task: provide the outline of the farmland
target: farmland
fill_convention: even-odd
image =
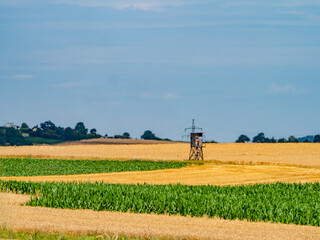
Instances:
[[[124,171],[134,171],[151,170],[171,168],[178,168],[186,166],[187,162],[165,162],[143,161],[136,160],[130,161],[121,161],[103,160],[99,161],[91,160],[68,160],[46,159],[22,158],[0,158],[0,163],[3,167],[2,172],[0,172],[0,176],[27,176],[50,175],[61,175],[91,173],[121,172]]]
[[[264,185],[238,186],[232,187],[195,186],[175,185],[129,185],[94,183],[42,183],[7,181],[9,182],[0,181],[1,192],[10,191],[35,195],[26,204],[30,206],[38,206],[58,208],[101,210],[126,212],[168,214],[179,214],[182,216],[192,216],[201,217],[205,215],[209,217],[218,217],[232,220],[234,219],[254,221],[266,221],[304,225],[320,226],[320,207],[318,201],[320,197],[320,184],[285,184],[281,183]],[[39,196],[35,196],[36,192]]]
[[[105,145],[99,144],[11,147],[1,148],[0,153],[3,157],[0,161],[2,169],[0,200],[3,206],[1,210],[7,218],[0,217],[0,221],[15,230],[51,232],[88,234],[97,231],[102,234],[116,233],[135,237],[194,238],[238,239],[273,239],[277,238],[290,239],[294,236],[300,239],[316,239],[320,232],[319,223],[320,219],[319,196],[320,188],[319,145],[315,144],[208,144],[205,150],[206,160],[200,164],[190,164],[185,161],[189,145],[182,143],[159,144]],[[132,221],[138,222],[142,225],[133,224]],[[16,194],[8,192],[21,192]]]
[[[109,159],[126,160],[130,159],[151,160],[164,160],[168,161],[173,160],[178,160],[183,161],[188,159],[189,147],[189,143],[172,143],[168,144],[140,144],[120,145],[86,144],[82,145],[76,144],[48,146],[31,146],[9,147],[0,147],[0,156],[5,157],[31,157],[70,159]],[[286,165],[320,167],[320,148],[319,144],[305,143],[264,144],[243,144],[228,143],[224,144],[208,144],[204,150],[205,154],[205,160],[209,161],[227,163],[250,164],[261,164]]]
[[[128,236],[145,238],[150,239],[155,236],[167,239],[217,239],[221,240],[234,239],[264,239],[268,240],[281,239],[318,239],[320,232],[319,227],[305,226],[286,224],[276,224],[264,222],[251,222],[235,220],[225,220],[216,218],[196,217],[186,217],[175,215],[142,214],[101,211],[58,209],[21,206],[31,198],[26,195],[7,193],[0,193],[0,211],[6,218],[7,227],[9,227],[16,231],[27,232],[35,232],[85,235],[98,233],[103,236],[123,233]]]
[[[95,181],[108,183],[135,184],[139,183],[158,184],[170,184],[197,185],[207,185],[207,184],[220,186],[262,183],[274,183],[278,182],[295,183],[320,182],[320,169],[282,166],[258,165],[250,165],[210,164],[202,165],[189,165],[186,167],[147,171],[138,171],[116,172],[103,173],[85,174],[59,175],[35,176],[22,176],[0,177],[0,179],[5,180],[31,181],[36,182],[54,182],[59,181],[68,182],[72,181],[81,182],[95,182]]]

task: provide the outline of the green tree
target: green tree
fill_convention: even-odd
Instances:
[[[130,134],[127,132],[126,132],[121,135],[114,135],[114,137],[112,138],[119,139],[130,139]]]
[[[36,131],[32,131],[28,134],[32,137],[42,137],[42,132],[43,132],[38,126],[34,126],[38,129]]]
[[[21,134],[20,131],[17,130],[13,128],[3,128],[1,129],[0,130],[0,145],[21,146],[19,145],[30,145]]]
[[[69,141],[73,140],[73,130],[69,127],[67,127],[64,132],[65,136],[65,138],[68,142]]]
[[[253,138],[252,142],[255,143],[265,143],[267,139],[265,137],[264,133],[260,132],[262,133],[260,133],[256,136]]]
[[[123,134],[123,138],[128,139],[130,139],[130,134],[128,132],[124,132]]]
[[[280,140],[279,138],[277,142],[280,143],[286,143],[288,141],[284,138],[281,138]]]
[[[251,141],[250,140],[250,139],[247,135],[241,134],[243,135],[240,135],[238,139],[237,138],[236,143],[243,143]]]
[[[90,130],[90,134],[96,135],[97,134],[97,130],[94,128]]]
[[[320,143],[320,135],[318,134],[319,135],[315,135],[313,142],[316,143]]]
[[[29,129],[29,127],[26,123],[22,123],[21,126],[21,128],[25,128]]]
[[[0,146],[5,146],[6,145],[5,134],[6,129],[5,128],[1,128],[0,126]]]
[[[276,143],[277,141],[273,136],[270,140],[269,138],[269,142],[272,143]]]
[[[76,131],[84,135],[87,135],[88,131],[88,129],[86,129],[84,123],[82,122],[78,122],[75,127],[75,131]]]
[[[54,131],[56,127],[54,123],[49,120],[50,121],[45,121],[44,123],[40,123],[40,126],[42,130],[47,131],[45,130],[50,130]]]
[[[83,135],[81,133],[74,130],[69,127],[67,127],[64,132],[64,134],[65,140],[70,141],[80,140],[83,139]]]
[[[54,137],[55,139],[64,140],[65,140],[65,132],[64,128],[59,126],[60,127],[56,127],[54,133],[55,136]]]
[[[141,134],[141,139],[150,140],[161,140],[160,138],[156,137],[154,133],[151,132],[153,131],[147,130],[146,130],[142,136]]]
[[[20,131],[23,133],[29,133],[30,129],[28,125],[26,123],[22,123],[21,128],[20,126]]]
[[[291,135],[288,139],[288,142],[291,143],[299,143],[300,142],[296,137],[292,136]]]

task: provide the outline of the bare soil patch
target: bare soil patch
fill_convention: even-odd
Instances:
[[[233,221],[217,219],[175,216],[160,215],[152,214],[141,214],[110,212],[99,212],[88,210],[71,210],[21,206],[29,197],[28,196],[9,193],[0,193],[0,224],[17,231],[37,231],[51,233],[56,232],[60,233],[87,234],[93,233],[104,234],[121,234],[138,237],[184,238],[197,239],[303,239],[319,239],[320,233],[320,228],[318,227],[265,223],[261,222]]]
[[[221,165],[205,164],[207,165],[195,166],[189,166],[185,168],[147,171],[126,172],[108,173],[93,174],[46,176],[18,177],[1,177],[0,179],[7,180],[34,181],[61,181],[68,182],[72,181],[83,182],[94,182],[96,181],[109,183],[134,184],[138,183],[159,184],[174,184],[178,183],[186,185],[237,185],[246,184],[267,183],[284,182],[288,183],[299,182],[303,183],[308,182],[320,182],[320,169],[305,168],[281,166],[255,165]]]

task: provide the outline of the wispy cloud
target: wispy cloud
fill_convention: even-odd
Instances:
[[[29,74],[16,74],[14,75],[13,75],[9,77],[10,79],[21,80],[29,80],[34,78],[34,76]]]
[[[175,94],[169,93],[168,93],[164,95],[163,98],[165,100],[174,100],[180,98],[180,96]]]
[[[279,85],[275,83],[274,83],[269,86],[269,90],[271,94],[296,94],[301,93],[301,90],[299,89],[297,89],[297,87],[291,84]]]
[[[88,87],[92,86],[92,83],[90,82],[83,81],[75,82],[77,81],[72,81],[70,82],[66,82],[54,84],[51,85],[51,87],[56,88],[71,88],[84,87]]]
[[[185,5],[199,4],[199,1],[189,0],[169,1],[171,0],[94,0],[90,1],[84,0],[55,0],[54,3],[59,4],[67,4],[80,6],[85,7],[108,7],[120,10],[127,9],[135,9],[147,11],[159,11],[164,10],[168,7],[177,7]]]

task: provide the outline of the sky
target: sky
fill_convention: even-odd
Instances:
[[[246,134],[251,138],[263,131],[267,137],[281,138],[292,136],[299,137],[320,134],[320,0],[242,0],[202,0],[0,0],[0,125],[10,122],[18,124],[25,122],[31,127],[47,120],[64,127],[73,126],[82,120],[87,128],[96,128],[98,133],[111,135],[129,132],[133,138],[139,138],[145,130],[151,130],[159,137],[182,141],[185,128],[190,126],[193,118],[197,126],[202,127],[207,140],[222,142],[234,142],[240,134]]]

